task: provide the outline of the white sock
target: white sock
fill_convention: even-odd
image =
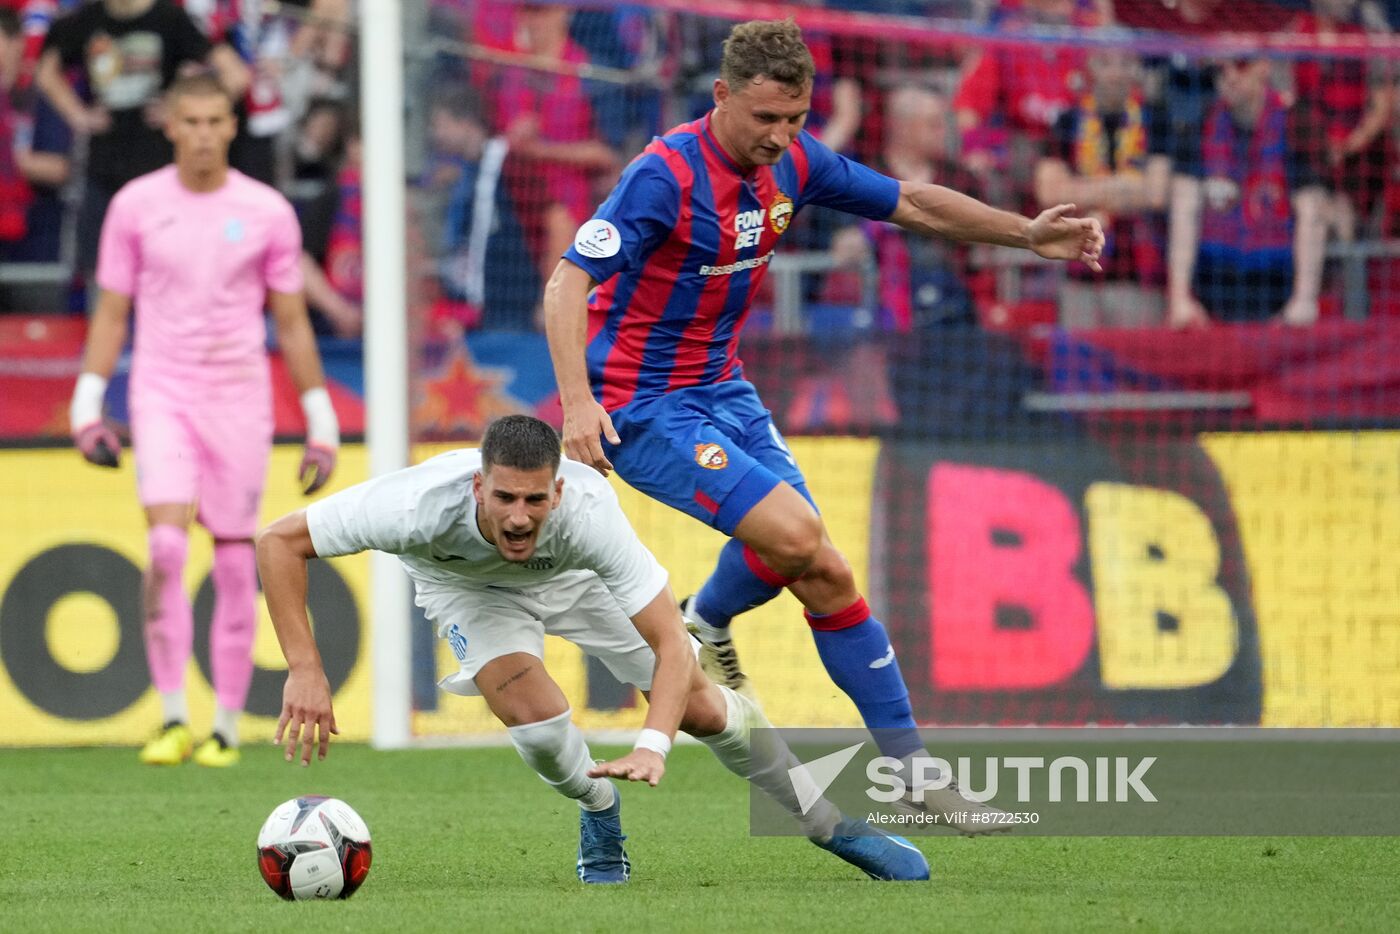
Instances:
[[[213,722],[213,732],[222,736],[228,747],[236,747],[239,743],[239,721],[242,714],[242,710],[228,710],[216,704]]]
[[[577,799],[582,809],[593,812],[603,811],[612,807],[616,799],[616,791],[611,781],[603,779],[593,779],[591,789],[583,796]]]
[[[696,634],[702,642],[712,645],[727,643],[732,639],[729,627],[713,627],[698,617],[692,616],[691,619],[696,628]]]
[[[732,639],[729,627],[717,627],[710,624],[694,610],[695,601],[693,597],[685,614],[689,622],[693,623],[696,629],[696,635],[703,642],[711,645],[727,642]]]
[[[788,771],[800,765],[758,705],[722,685],[714,685],[725,698],[727,713],[725,729],[718,734],[697,738],[708,747],[726,768],[749,781],[775,801],[797,820],[809,837],[824,840],[829,839],[841,817],[836,807],[824,798],[820,798],[803,814]],[[752,731],[756,728],[764,729],[760,741],[755,747]]]
[[[547,783],[565,797],[578,800],[582,808],[592,811],[606,810],[613,805],[616,795],[612,782],[588,777],[586,772],[594,766],[582,733],[571,721],[571,709],[555,717],[534,723],[508,727],[508,734],[523,760]]]
[[[169,692],[160,692],[163,717],[163,723],[169,723],[173,721],[188,724],[189,718],[186,696],[184,690]]]

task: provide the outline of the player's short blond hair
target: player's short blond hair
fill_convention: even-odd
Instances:
[[[719,77],[734,90],[739,90],[758,78],[770,79],[799,93],[812,83],[815,73],[815,62],[803,40],[799,26],[790,18],[782,21],[755,20],[735,25],[724,43]]]
[[[180,76],[168,87],[165,93],[167,102],[172,104],[181,97],[188,96],[202,97],[209,96],[220,96],[226,99],[232,107],[236,105],[234,98],[214,74],[205,70]]]

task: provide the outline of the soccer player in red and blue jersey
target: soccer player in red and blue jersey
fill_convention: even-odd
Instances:
[[[799,208],[819,204],[944,238],[1029,248],[1042,256],[1097,265],[1104,238],[1097,220],[1071,217],[1074,205],[1059,205],[1032,219],[996,209],[939,185],[900,182],[836,154],[803,130],[811,99],[814,64],[795,23],[755,21],[736,25],[726,41],[711,113],[654,141],[627,167],[614,191],[579,232],[547,284],[544,302],[547,333],[563,407],[565,452],[606,474],[614,468],[627,483],[731,536],[711,577],[684,608],[702,641],[706,672],[736,690],[748,690],[729,636],[731,618],[771,599],[785,586],[802,602],[823,663],[835,683],[850,696],[887,755],[901,759],[921,752],[909,696],[885,630],[856,589],[850,566],[828,537],[805,480],[736,356],[739,334],[776,245]],[[587,341],[589,308],[606,318],[600,331]]]

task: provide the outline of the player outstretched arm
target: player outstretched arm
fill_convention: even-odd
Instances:
[[[1047,209],[1032,220],[1015,213],[994,208],[971,197],[942,186],[901,181],[898,203],[889,221],[910,230],[965,242],[981,242],[1029,249],[1046,258],[1082,261],[1098,272],[1098,260],[1104,245],[1104,234],[1098,219],[1067,216],[1076,210],[1074,204],[1060,204]]]
[[[613,445],[621,442],[606,410],[593,397],[586,368],[585,351],[587,339],[587,295],[596,285],[587,272],[568,260],[561,259],[546,285],[543,301],[547,339],[559,389],[563,418],[562,436],[565,454],[570,458],[593,467],[606,477],[613,468],[603,451],[599,437],[604,437]]]
[[[632,618],[632,622],[655,653],[656,661],[649,698],[648,714],[633,751],[616,760],[600,763],[588,772],[590,777],[615,777],[657,785],[664,773],[664,761],[678,729],[698,672],[690,637],[685,629],[678,605],[669,587],[665,586],[652,601]]]
[[[336,463],[339,441],[338,421],[325,385],[325,380],[303,293],[268,292],[268,303],[276,322],[278,342],[292,378],[298,390],[307,425],[306,450],[297,474],[306,495],[314,494],[329,480]]]
[[[285,760],[293,761],[300,743],[302,766],[310,765],[312,747],[319,740],[319,758],[324,759],[328,753],[329,735],[338,733],[332,705],[330,688],[312,632],[306,610],[307,588],[307,560],[317,557],[305,516],[304,510],[282,517],[257,534],[256,543],[258,568],[269,613],[288,668],[288,677],[284,690],[283,706],[274,740],[282,744],[285,736]]]
[[[107,386],[125,342],[132,303],[128,295],[102,288],[88,332],[81,369],[70,407],[70,428],[75,444],[86,460],[99,466],[118,467],[121,446],[115,433],[104,424],[102,417],[103,402]]]

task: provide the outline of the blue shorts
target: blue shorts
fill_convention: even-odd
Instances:
[[[633,487],[732,536],[736,526],[758,502],[783,481],[791,485],[811,501],[804,478],[751,382],[731,380],[716,384],[686,388],[632,402],[609,413],[622,443],[616,446],[603,442],[603,450],[621,478]]]

